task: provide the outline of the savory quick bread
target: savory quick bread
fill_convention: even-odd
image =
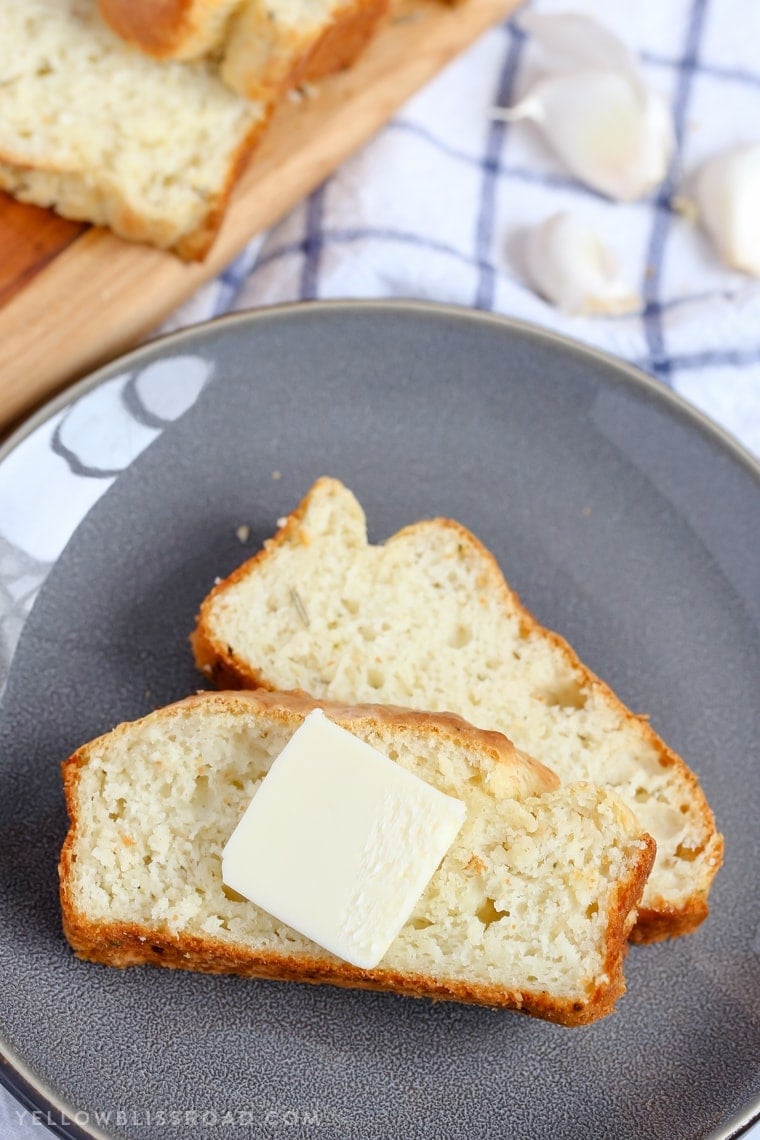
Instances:
[[[244,0],[97,0],[100,13],[105,22],[122,38],[145,53],[158,59],[193,60],[219,51],[225,36],[230,20],[242,6]]]
[[[645,891],[633,937],[640,942],[691,932],[706,917],[708,891],[722,858],[722,838],[696,776],[640,716],[633,715],[557,634],[542,628],[507,585],[492,555],[463,526],[443,518],[409,525],[382,545],[367,545],[365,515],[350,490],[334,479],[319,480],[265,548],[212,590],[201,606],[193,641],[196,663],[219,688],[303,689],[318,698],[352,702],[372,701],[432,710],[450,710],[482,728],[503,732],[520,748],[540,758],[565,781],[587,780],[613,788],[657,842],[657,859]]]
[[[218,62],[221,78],[231,89],[247,97],[266,101],[279,99],[283,92],[299,83],[316,80],[351,64],[371,37],[388,6],[388,0],[99,0],[100,13],[111,28],[128,42],[154,57],[186,60],[210,57]]]
[[[60,860],[60,885],[65,934],[79,957],[117,967],[145,963],[211,972],[359,987],[515,1009],[567,1025],[583,1024],[609,1013],[624,988],[622,965],[627,938],[654,852],[654,843],[615,794],[588,784],[560,786],[554,774],[520,753],[501,734],[482,732],[451,715],[432,716],[393,708],[323,706],[328,717],[437,789],[465,801],[466,820],[404,926],[375,970],[357,970],[223,886],[221,852],[272,763],[316,703],[304,694],[202,693],[116,729],[79,749],[62,765],[70,824]]]
[[[265,126],[269,112],[267,104],[245,100],[230,92],[211,63],[158,63],[129,48],[100,21],[94,0],[0,0],[0,188],[27,202],[52,208],[66,217],[108,226],[125,239],[149,242],[192,260],[203,256],[213,240],[239,168]]]

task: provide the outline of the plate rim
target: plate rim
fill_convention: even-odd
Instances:
[[[31,413],[0,444],[0,467],[38,428],[113,377],[147,363],[159,349],[185,348],[189,342],[227,328],[252,327],[277,319],[297,319],[302,313],[335,315],[357,313],[391,313],[401,317],[417,315],[515,333],[594,361],[613,373],[650,402],[664,404],[692,429],[696,429],[750,475],[760,491],[760,460],[731,433],[673,389],[622,358],[535,323],[497,313],[431,301],[386,298],[297,301],[226,314],[160,335],[118,356],[62,390]],[[63,1140],[111,1140],[112,1134],[76,1119],[77,1112],[39,1081],[0,1032],[0,1084],[28,1111],[42,1113],[44,1125]],[[760,1091],[754,1100],[723,1126],[710,1134],[710,1140],[734,1140],[760,1120]]]
[[[138,366],[158,349],[184,344],[209,332],[257,324],[281,317],[292,318],[302,313],[392,312],[400,316],[420,315],[511,331],[589,358],[617,373],[650,398],[665,404],[722,447],[760,483],[760,458],[755,455],[729,431],[678,392],[623,358],[533,322],[493,312],[431,301],[382,298],[295,301],[225,314],[157,336],[114,358],[67,387],[34,410],[0,444],[0,465],[31,434],[56,414],[66,409],[84,395],[120,373]]]

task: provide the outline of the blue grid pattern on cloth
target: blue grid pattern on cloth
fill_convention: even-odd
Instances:
[[[500,312],[543,324],[628,359],[686,396],[740,438],[750,449],[760,453],[760,284],[721,265],[701,231],[674,207],[674,196],[688,190],[688,176],[702,160],[736,143],[760,139],[760,63],[754,62],[752,45],[760,42],[760,6],[741,0],[641,0],[636,6],[610,6],[598,0],[571,5],[598,17],[638,51],[646,81],[671,101],[678,146],[666,179],[652,194],[634,203],[613,204],[577,182],[562,169],[531,125],[495,122],[489,108],[513,104],[541,69],[540,51],[510,20],[495,28],[416,96],[382,132],[268,233],[260,238],[172,318],[171,328],[229,311],[287,301],[334,297],[416,297]],[[523,279],[517,249],[518,234],[558,210],[577,209],[617,251],[629,280],[645,301],[641,313],[615,318],[567,317],[535,295]],[[534,5],[542,11],[561,10],[568,5],[541,0]]]

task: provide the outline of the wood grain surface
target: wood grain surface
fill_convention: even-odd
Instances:
[[[294,206],[390,118],[399,106],[477,36],[515,9],[519,0],[470,0],[452,7],[437,0],[403,0],[355,67],[320,83],[313,97],[283,104],[238,184],[217,241],[204,263],[189,265],[162,251],[128,243],[99,228],[85,227],[56,217],[52,212],[19,204],[0,194],[0,427],[5,430],[47,397],[142,339],[205,280],[217,274],[255,234],[267,228]]]

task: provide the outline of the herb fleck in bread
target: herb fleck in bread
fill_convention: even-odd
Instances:
[[[193,642],[197,665],[221,688],[302,689],[319,698],[356,702],[373,701],[436,710],[449,709],[483,728],[501,731],[527,752],[539,757],[566,781],[588,780],[614,788],[657,842],[657,861],[646,888],[633,937],[640,942],[682,934],[694,929],[706,916],[709,887],[722,859],[722,838],[695,775],[643,719],[632,714],[558,635],[542,628],[508,587],[492,555],[461,525],[442,518],[409,526],[380,546],[367,545],[365,517],[354,496],[338,481],[321,479],[267,547],[214,589],[201,606]]]
[[[249,102],[229,92],[210,63],[158,63],[129,48],[100,21],[93,0],[0,0],[0,188],[27,202],[51,207],[64,216],[108,226],[127,239],[149,242],[192,260],[203,256],[213,240],[239,168],[265,126],[269,112],[265,103]]]
[[[516,750],[501,734],[482,732],[450,715],[432,716],[397,709],[324,707],[329,717],[418,776],[466,802],[468,817],[407,922],[376,970],[355,969],[223,887],[220,862],[223,847],[272,762],[316,702],[300,694],[205,693],[165,708],[83,746],[62,765],[71,826],[59,862],[64,931],[79,957],[115,966],[149,963],[203,971],[361,987],[510,1008],[569,1025],[586,1023],[609,1013],[624,988],[622,966],[627,937],[655,848],[632,814],[613,794],[588,784],[558,787],[555,775]]]
[[[251,99],[273,100],[297,83],[319,79],[351,64],[371,37],[388,6],[387,0],[158,0],[98,0],[103,18],[119,35],[143,51],[158,58],[193,59],[211,55],[219,64],[221,78],[231,89]]]

